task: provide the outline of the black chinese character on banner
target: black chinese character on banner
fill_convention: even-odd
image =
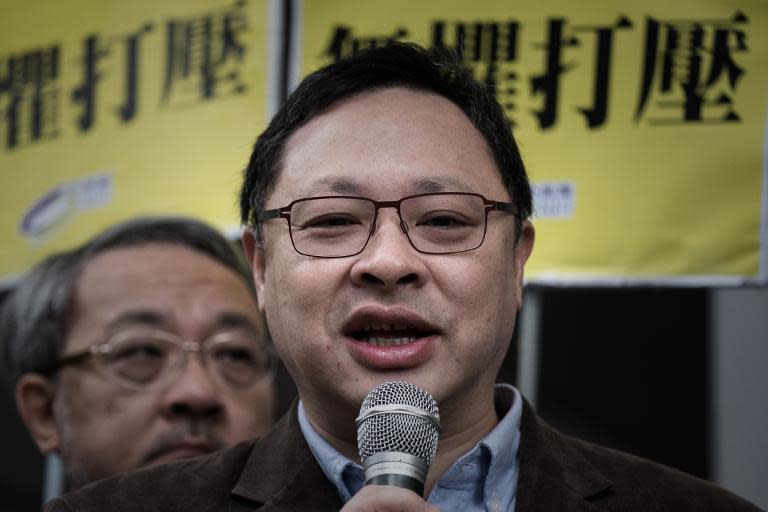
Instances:
[[[138,67],[140,59],[140,45],[141,37],[148,33],[152,30],[152,24],[145,24],[139,31],[129,34],[124,37],[125,62],[124,81],[124,100],[117,110],[120,120],[125,123],[128,122],[134,118],[138,109],[138,87],[137,83],[138,75]]]
[[[660,97],[655,104],[662,110],[671,112],[669,117],[649,119],[651,124],[675,124],[697,122],[721,123],[739,121],[740,117],[734,108],[733,93],[746,71],[734,61],[734,53],[747,52],[746,33],[739,27],[749,22],[742,12],[737,12],[731,19],[683,20],[671,20],[661,21],[649,17],[646,21],[645,52],[640,96],[635,115],[636,123],[642,117],[653,93]]]
[[[514,127],[513,111],[517,107],[513,100],[517,92],[516,82],[518,77],[515,67],[517,59],[519,25],[517,21],[497,22],[457,22],[435,21],[432,26],[431,45],[437,47],[453,47],[459,52],[467,66],[471,69],[476,78],[484,83],[498,98]]]
[[[35,142],[56,137],[58,130],[58,107],[59,88],[57,84],[60,69],[59,58],[59,46],[50,46],[0,58],[0,124],[5,125],[5,148],[12,149],[29,142]]]
[[[82,67],[83,79],[81,84],[72,93],[72,99],[74,103],[81,105],[82,111],[78,119],[77,124],[80,131],[86,131],[90,130],[94,123],[97,85],[101,75],[98,71],[98,62],[109,53],[106,46],[100,44],[98,35],[92,34],[87,37],[84,42],[84,50],[82,58]]]
[[[240,78],[240,67],[244,61],[247,46],[238,38],[248,27],[244,1],[236,1],[232,8],[190,17],[170,19],[166,25],[166,65],[162,99],[164,103],[181,103],[212,99],[218,96],[229,94],[242,94],[247,88]]]
[[[620,16],[617,21],[609,25],[599,26],[575,26],[567,31],[567,21],[563,18],[550,18],[548,22],[548,38],[546,43],[534,46],[545,51],[545,68],[544,72],[531,78],[532,94],[544,97],[543,108],[534,111],[541,129],[551,129],[557,121],[561,81],[561,75],[578,67],[579,63],[575,61],[564,62],[564,50],[571,48],[581,48],[584,38],[579,34],[594,33],[596,37],[596,43],[594,55],[594,74],[592,90],[592,104],[586,107],[578,107],[578,111],[584,115],[590,130],[603,125],[606,119],[610,89],[610,72],[612,51],[615,30],[632,28],[630,20],[624,16]]]
[[[387,45],[393,42],[404,40],[408,35],[408,31],[404,28],[396,28],[392,34],[359,36],[355,36],[351,27],[340,25],[334,27],[332,33],[329,43],[324,51],[323,56],[328,58],[334,62],[340,59],[354,54],[363,49],[368,49]]]
[[[81,112],[77,119],[77,124],[79,131],[84,132],[91,130],[96,120],[97,93],[99,83],[103,77],[103,60],[111,54],[117,40],[123,45],[125,50],[125,61],[122,77],[124,81],[124,96],[122,104],[117,108],[117,114],[122,123],[130,122],[136,116],[138,101],[138,88],[137,84],[140,42],[142,36],[151,31],[152,25],[146,24],[138,30],[123,36],[105,38],[95,34],[91,34],[86,37],[83,44],[83,51],[81,59],[82,77],[81,83],[72,92],[72,100],[75,104],[80,106]]]

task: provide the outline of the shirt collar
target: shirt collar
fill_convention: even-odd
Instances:
[[[505,510],[509,504],[515,500],[519,472],[518,453],[521,438],[520,429],[522,414],[522,398],[517,389],[507,384],[497,384],[495,392],[495,403],[497,414],[501,419],[499,423],[478,445],[486,447],[491,456],[491,462],[485,482],[485,498],[487,510]],[[497,502],[503,506],[491,506]]]
[[[344,504],[361,488],[364,482],[364,476],[362,467],[343,455],[326,441],[315,429],[308,420],[301,400],[298,402],[298,419],[301,430],[315,458],[326,476],[335,487]]]
[[[522,399],[517,389],[507,384],[497,384],[495,388],[495,405],[497,414],[500,419],[499,423],[466,454],[457,460],[438,483],[432,494],[441,493],[450,493],[451,489],[472,486],[478,487],[488,510],[497,510],[491,504],[502,504],[502,511],[515,499],[518,475],[518,462],[517,458],[520,439],[520,424],[522,413]],[[315,458],[326,476],[335,487],[343,502],[348,501],[364,484],[364,476],[362,467],[340,453],[319,435],[307,418],[302,402],[298,403],[298,418],[300,427]]]

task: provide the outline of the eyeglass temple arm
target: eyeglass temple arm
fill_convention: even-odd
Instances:
[[[255,222],[262,222],[268,220],[282,217],[287,218],[290,214],[290,207],[288,208],[281,208],[263,211],[255,213]]]
[[[45,375],[51,375],[55,373],[60,369],[65,366],[81,363],[94,355],[93,350],[86,350],[65,356],[58,360],[53,364],[49,366],[41,372]]]
[[[516,207],[512,203],[499,201],[487,200],[486,206],[488,206],[495,210],[503,211],[512,214],[516,216],[518,215],[518,211]]]

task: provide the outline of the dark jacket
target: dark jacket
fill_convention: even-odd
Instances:
[[[228,512],[258,510],[262,512],[293,511],[338,511],[342,505],[334,489],[313,457],[300,429],[295,403],[291,410],[264,438],[203,457],[140,470],[95,483],[51,502],[45,511],[143,512],[154,511],[205,511]],[[543,511],[700,512],[755,511],[759,509],[738,497],[709,483],[669,468],[635,457],[562,435],[544,423],[526,403],[523,412],[521,428],[520,465],[516,512]]]

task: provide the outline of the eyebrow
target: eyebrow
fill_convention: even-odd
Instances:
[[[429,193],[449,191],[459,191],[463,192],[470,191],[469,187],[461,181],[451,177],[445,177],[442,176],[430,178],[420,179],[413,182],[412,187],[415,193]]]
[[[343,176],[333,177],[323,178],[312,183],[311,190],[323,190],[330,192],[346,195],[361,195],[363,191],[362,187],[356,180],[351,177]]]
[[[261,334],[261,331],[248,316],[237,312],[223,312],[216,317],[211,330],[216,331],[216,330],[238,328],[248,330],[255,334]]]
[[[409,185],[409,194],[415,194],[430,193],[448,191],[455,191],[468,192],[472,190],[463,182],[452,177],[444,176],[432,176],[434,177],[414,179]],[[343,195],[365,195],[365,188],[357,179],[347,176],[338,176],[336,177],[323,178],[312,183],[311,189],[315,191],[320,190],[321,192],[332,193]]]
[[[116,318],[109,322],[107,326],[109,330],[117,330],[123,327],[134,325],[145,325],[155,327],[167,327],[168,323],[164,315],[155,311],[149,310],[129,310],[120,314]]]
[[[107,327],[109,331],[113,332],[125,327],[138,326],[147,326],[171,330],[173,326],[166,316],[159,312],[151,310],[129,310],[121,314],[109,323]],[[246,315],[238,312],[230,311],[226,311],[217,315],[213,321],[207,329],[210,333],[226,329],[244,329],[260,336],[261,331],[253,321]]]

